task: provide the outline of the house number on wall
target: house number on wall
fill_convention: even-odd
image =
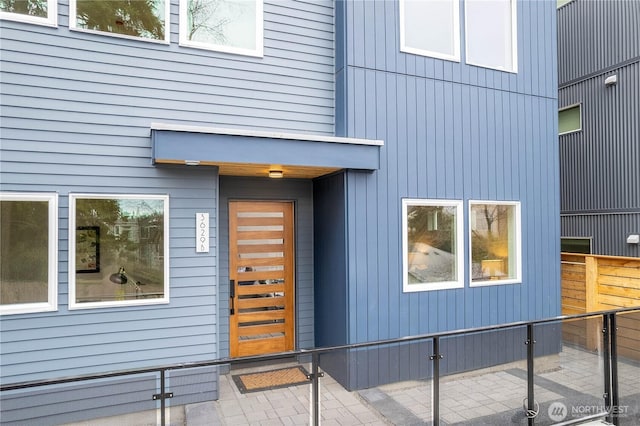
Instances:
[[[196,213],[196,253],[209,253],[209,213]]]

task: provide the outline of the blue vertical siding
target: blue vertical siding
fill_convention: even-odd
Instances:
[[[315,331],[315,345],[321,347],[346,344],[348,340],[347,329],[347,314],[349,303],[347,295],[347,266],[349,259],[346,249],[346,234],[345,178],[344,173],[338,173],[313,180],[314,228],[314,262],[315,268],[314,281],[321,284],[317,285],[314,290],[315,317],[314,321]]]
[[[508,73],[471,66],[462,61],[457,63],[402,53],[399,49],[397,2],[352,1],[338,4],[344,14],[344,39],[337,42],[345,52],[345,67],[335,76],[344,91],[345,136],[382,139],[386,144],[381,150],[381,169],[372,174],[351,171],[347,173],[347,229],[349,253],[354,257],[348,269],[349,301],[349,339],[350,343],[559,315],[559,229],[556,68],[555,45],[555,2],[518,1],[518,73]],[[403,294],[401,283],[402,255],[400,247],[401,214],[400,206],[402,197],[458,199],[465,200],[465,220],[469,200],[519,200],[522,206],[523,284],[470,288],[467,266],[465,289]],[[465,237],[465,264],[469,264],[468,241]],[[357,372],[352,372],[352,380],[360,380]]]

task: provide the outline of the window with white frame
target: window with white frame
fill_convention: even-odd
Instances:
[[[517,72],[517,55],[516,0],[465,0],[465,20],[466,60],[468,64],[512,72]]]
[[[263,53],[263,0],[180,0],[180,44],[186,46],[244,55],[262,57]]]
[[[582,120],[581,105],[579,104],[566,107],[559,110],[558,119],[558,125],[559,135],[563,135],[566,134],[580,131],[582,128]]]
[[[469,229],[470,235],[471,267],[471,286],[516,283],[521,281],[521,248],[520,203],[504,201],[470,201]]]
[[[71,29],[103,33],[115,36],[139,39],[169,43],[169,32],[170,0],[77,0],[69,0],[69,25]]]
[[[460,60],[460,46],[459,4],[457,0],[400,0],[399,6],[400,16],[400,37],[401,51],[421,55],[456,61]]]
[[[70,194],[69,199],[69,309],[75,309],[165,303],[169,302],[168,231],[169,196],[159,195],[116,195]]]
[[[57,194],[39,193],[16,193],[6,192],[0,194],[0,314],[14,314],[53,311],[57,309],[57,221]]]
[[[463,231],[462,202],[453,200],[402,199],[403,291],[408,292],[457,288],[464,287]]]
[[[10,20],[53,26],[57,26],[57,0],[0,0],[0,18]]]

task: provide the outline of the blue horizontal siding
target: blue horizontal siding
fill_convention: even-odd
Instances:
[[[178,46],[178,1],[174,0],[171,6],[171,44],[147,43],[68,29],[67,6],[60,4],[58,29],[4,21],[2,36],[3,82],[7,91],[3,117],[30,118],[29,113],[15,108],[35,108],[32,114],[55,121],[115,125],[132,117],[186,124],[287,131],[333,135],[334,94],[333,90],[334,42],[333,2],[324,1],[316,3],[287,1],[264,2],[264,35],[265,53],[263,58],[252,58]],[[8,127],[31,128],[27,123],[11,122]],[[44,130],[62,131],[56,124],[50,123]],[[81,123],[76,131],[90,133],[90,126],[83,129]],[[56,116],[56,111],[68,113],[66,117]],[[77,109],[81,102],[86,109]]]
[[[2,190],[55,191],[59,193],[59,312],[5,316],[1,317],[3,334],[2,371],[4,383],[47,378],[178,362],[214,359],[217,353],[217,325],[214,313],[218,302],[214,283],[217,270],[215,251],[195,256],[194,249],[195,230],[193,225],[197,211],[209,211],[211,215],[211,235],[217,234],[215,212],[217,200],[214,184],[217,177],[215,169],[200,169],[152,168],[149,164],[150,159],[137,159],[138,164],[111,169],[97,165],[80,167],[81,159],[76,162],[53,164],[30,162],[28,157],[15,161],[5,161],[7,152],[3,152]],[[110,193],[169,193],[170,253],[170,303],[150,306],[69,311],[67,277],[68,196],[69,192]],[[8,156],[20,153],[9,150]],[[64,173],[65,169],[77,171]],[[113,178],[120,173],[123,178]]]

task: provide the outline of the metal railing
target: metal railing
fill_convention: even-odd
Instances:
[[[320,424],[320,389],[319,382],[323,375],[320,364],[320,355],[341,351],[348,351],[371,348],[383,345],[401,344],[422,341],[431,341],[433,352],[424,356],[432,363],[432,424],[440,425],[440,399],[441,373],[440,364],[446,354],[441,353],[441,339],[451,337],[526,327],[526,345],[527,393],[524,411],[528,425],[534,425],[539,412],[539,406],[535,399],[534,374],[534,364],[535,326],[553,323],[584,319],[600,318],[602,322],[603,387],[604,391],[603,398],[606,411],[593,414],[556,424],[567,425],[605,417],[608,422],[619,425],[618,419],[620,398],[619,391],[617,339],[617,316],[621,314],[640,312],[640,307],[628,308],[582,314],[561,316],[539,320],[516,322],[476,328],[458,330],[328,347],[298,350],[290,352],[238,358],[227,358],[198,362],[190,362],[66,377],[6,384],[0,384],[0,393],[18,390],[94,380],[137,375],[148,373],[160,373],[159,393],[152,394],[152,399],[160,403],[160,425],[166,425],[166,400],[174,397],[174,392],[167,392],[166,377],[167,372],[205,367],[230,366],[303,357],[311,360],[311,370],[307,377],[311,385],[310,422],[315,425]]]

